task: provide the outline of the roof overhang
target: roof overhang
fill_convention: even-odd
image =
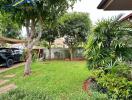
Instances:
[[[128,21],[132,20],[132,13],[131,13],[120,20],[125,21],[127,20]]]
[[[132,0],[102,0],[100,4],[99,4],[97,8],[99,9],[110,10],[132,10]]]
[[[4,43],[15,44],[24,43],[27,42],[23,40],[13,39],[0,36],[0,43]]]

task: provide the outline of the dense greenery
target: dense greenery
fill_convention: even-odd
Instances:
[[[49,59],[51,59],[51,47],[53,43],[55,40],[55,39],[59,38],[60,34],[59,36],[59,29],[57,25],[55,26],[53,28],[53,26],[49,28],[50,27],[46,27],[43,31],[43,33],[41,39],[41,43],[45,43],[42,45],[46,47],[49,49]]]
[[[131,71],[131,67],[130,67],[127,65],[123,63],[119,62],[117,63],[119,64],[116,64],[109,68],[104,69],[106,70],[99,69],[101,70],[94,70],[91,77],[94,77],[96,79],[97,83],[101,88],[97,88],[98,91],[102,92],[107,94],[109,98],[113,99],[117,99],[130,100],[128,99],[132,98],[132,80]]]
[[[11,38],[20,38],[21,36],[20,31],[21,27],[14,21],[11,19],[10,14],[5,14],[7,13],[1,14],[0,12],[0,34],[3,36]]]
[[[60,32],[63,37],[64,35],[65,41],[65,43],[69,48],[70,53],[71,57],[71,61],[73,57],[74,48],[75,49],[80,45],[81,47],[83,43],[86,42],[89,31],[90,33],[91,27],[91,21],[89,17],[89,14],[87,13],[73,12],[75,13],[68,13],[63,16],[63,18],[62,16],[60,20],[61,26]]]
[[[97,99],[106,100],[106,95],[100,94],[98,92],[92,91],[92,96],[90,96],[85,92],[82,90],[82,86],[85,79],[89,76],[90,72],[90,71],[87,70],[86,66],[86,62],[80,61],[81,62],[76,62],[68,61],[70,62],[64,61],[48,61],[46,62],[37,62],[32,64],[32,75],[29,77],[24,77],[22,76],[23,70],[23,66],[19,67],[20,68],[13,69],[4,73],[0,74],[0,78],[2,79],[5,75],[14,74],[16,74],[17,75],[8,82],[13,83],[15,83],[16,84],[18,88],[16,90],[12,91],[11,92],[4,95],[0,95],[0,100],[9,100],[7,99],[11,98],[11,100],[19,100],[17,99],[26,100],[43,100],[42,98],[48,97],[46,98],[49,100],[65,100],[63,99],[70,100],[89,100]]]
[[[87,58],[88,68],[90,69],[94,69],[92,70],[93,72],[92,77],[94,77],[98,86],[97,89],[98,91],[106,93],[110,99],[124,99],[124,100],[132,98],[132,67],[131,63],[132,59],[132,50],[131,46],[132,32],[131,23],[129,22],[120,21],[121,16],[117,16],[119,17],[115,17],[108,19],[104,19],[98,22],[93,32],[89,35],[88,40],[88,42],[86,46],[86,51],[85,53]],[[122,64],[125,63],[127,64]]]
[[[128,50],[130,51],[131,49],[129,44],[127,44],[131,42],[129,42],[132,38],[132,31],[131,24],[126,22],[119,21],[119,19],[122,17],[120,16],[116,17],[115,17],[108,19],[104,19],[100,21],[97,23],[95,28],[93,32],[93,33],[90,34],[88,38],[88,42],[86,46],[86,52],[85,52],[87,59],[89,68],[96,68],[105,67],[109,66],[109,65],[114,63],[118,58],[124,60],[124,61],[129,60],[131,60],[132,55],[131,53],[127,54]],[[129,56],[130,59],[126,59],[129,58],[126,56]],[[129,38],[131,39],[128,39]]]

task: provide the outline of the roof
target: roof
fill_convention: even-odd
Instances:
[[[14,39],[4,37],[0,36],[0,43],[8,43],[12,44],[25,43],[25,41],[24,40]]]
[[[108,1],[109,0],[102,0],[98,6],[97,8],[100,9],[102,9]]]
[[[131,13],[120,20],[124,21],[127,20],[132,19],[132,13]]]
[[[38,46],[34,46],[33,49],[44,49],[46,47]]]
[[[98,6],[97,8],[99,9],[110,10],[132,10],[132,0],[102,0]]]

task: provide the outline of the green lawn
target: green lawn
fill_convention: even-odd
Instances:
[[[14,83],[16,84],[18,88],[16,90],[6,94],[7,95],[2,95],[0,96],[0,100],[4,98],[4,99],[11,98],[18,100],[16,99],[24,98],[24,100],[30,100],[30,96],[36,96],[36,99],[32,99],[35,100],[42,100],[42,96],[46,95],[46,98],[44,97],[46,100],[52,100],[50,99],[57,100],[100,100],[98,99],[102,100],[102,97],[104,97],[104,95],[100,94],[97,92],[93,92],[93,95],[89,97],[89,95],[82,90],[82,85],[84,80],[87,79],[90,73],[87,68],[86,66],[86,62],[80,61],[81,62],[54,61],[49,62],[49,61],[47,62],[41,62],[33,63],[32,66],[32,75],[27,77],[23,77],[23,66],[15,69],[13,69],[4,73],[0,74],[0,78],[2,79],[4,75],[12,74],[16,74],[16,76],[15,77],[10,79],[11,80],[10,83]],[[18,95],[18,92],[22,92],[20,93]],[[28,96],[26,95],[27,93],[28,95]],[[23,94],[21,93],[24,92]],[[24,97],[25,95],[25,99]]]

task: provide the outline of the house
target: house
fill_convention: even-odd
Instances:
[[[132,22],[132,13],[131,13],[120,20],[125,21],[127,21],[125,20]]]
[[[53,47],[65,48],[69,48],[68,47],[64,42],[66,40],[62,37],[63,38],[57,38],[54,42],[52,46]]]
[[[132,10],[132,0],[102,0],[100,4],[99,4],[97,8],[99,9],[110,10]]]
[[[64,38],[57,38],[52,45],[51,52],[51,59],[69,59],[70,57],[70,55],[68,47],[64,42]],[[76,59],[83,59],[83,49],[81,48],[76,48],[74,52],[73,57]],[[49,59],[49,50],[46,48],[42,49],[44,50],[44,54],[46,59]]]

